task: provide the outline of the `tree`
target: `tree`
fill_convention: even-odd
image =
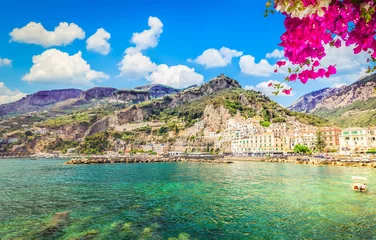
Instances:
[[[376,148],[371,149],[367,150],[367,152],[365,153],[372,154],[376,154]]]
[[[30,130],[26,130],[28,131],[25,131],[25,136],[27,136],[28,137],[33,135],[33,134]]]
[[[80,153],[87,154],[100,154],[107,150],[110,146],[110,144],[108,140],[109,136],[110,136],[108,132],[104,131],[106,132],[100,132],[90,136],[87,136],[81,144],[78,149],[79,154]]]
[[[318,131],[316,134],[316,138],[315,149],[321,153],[322,152],[325,150],[326,145],[324,137],[322,135],[322,131]]]
[[[281,41],[280,46],[284,47],[284,55],[288,61],[281,60],[276,63],[278,67],[289,66],[288,71],[287,81],[294,81],[298,80],[305,84],[310,79],[314,79],[328,77],[336,73],[336,67],[335,63],[328,66],[322,66],[321,61],[326,54],[328,47],[333,47],[338,48],[343,45],[353,48],[354,54],[365,53],[368,55],[367,61],[370,63],[367,72],[376,71],[376,6],[376,0],[268,0],[266,4],[266,16],[277,11],[281,12],[285,17],[284,25],[286,30],[281,37]],[[279,92],[282,86],[274,86]],[[282,89],[288,94],[290,90]]]
[[[298,144],[294,146],[294,152],[296,153],[303,154],[307,154],[311,152],[311,151],[307,146],[299,144]]]

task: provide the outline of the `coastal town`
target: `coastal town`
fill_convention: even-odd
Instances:
[[[316,153],[321,153],[347,155],[375,153],[376,145],[376,127],[363,128],[359,127],[341,128],[333,126],[318,127],[300,122],[290,117],[285,122],[269,123],[265,124],[260,118],[245,118],[239,114],[227,119],[221,131],[210,128],[206,119],[198,121],[190,127],[177,132],[173,131],[166,133],[177,141],[173,142],[146,142],[142,144],[125,144],[117,150],[117,154],[127,155],[132,154],[148,154],[178,156],[184,154],[215,154],[239,156],[282,156],[297,153],[297,146],[305,146],[308,152],[300,152],[305,154]],[[19,139],[17,133],[23,132],[31,136],[43,136],[47,139],[61,139],[65,141],[83,141],[82,132],[76,131],[72,132],[62,129],[55,130],[42,127],[38,124],[30,125],[15,122],[14,118],[2,121],[2,123],[8,122],[16,126],[17,130],[4,134],[0,141],[2,154],[6,156],[6,146],[12,145],[13,152],[17,152]],[[150,132],[159,131],[165,124],[160,122],[129,123],[121,130],[134,131],[138,129],[150,128]],[[64,152],[69,154],[76,153],[76,149],[72,148]],[[29,113],[20,119],[36,115],[39,113]],[[7,130],[13,127],[0,125],[0,129]],[[58,151],[47,151],[51,153],[62,154]],[[115,153],[107,150],[107,154]]]

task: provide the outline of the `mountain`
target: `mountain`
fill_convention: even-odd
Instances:
[[[332,95],[339,89],[336,88],[323,88],[325,89],[318,90],[302,96],[294,103],[289,107],[289,109],[294,111],[308,113],[313,111],[317,106],[319,104],[323,101],[322,100]]]
[[[198,87],[190,88],[172,95],[168,95],[161,99],[156,99],[131,106],[101,119],[92,125],[85,134],[86,137],[101,132],[109,130],[126,130],[129,123],[139,123],[147,121],[159,121],[164,118],[172,119],[177,118],[187,126],[191,126],[196,121],[206,115],[204,113],[209,106],[217,115],[232,115],[239,113],[247,117],[253,117],[258,116],[266,121],[284,121],[284,118],[291,117],[295,117],[305,123],[318,125],[328,123],[323,119],[305,114],[295,113],[278,105],[260,92],[244,90],[237,81],[226,76],[221,75]],[[225,122],[222,118],[219,122]]]
[[[53,115],[42,113],[27,114],[3,119],[0,126],[0,133],[4,138],[19,139],[17,144],[6,145],[5,151],[20,152],[42,153],[52,151],[66,151],[73,148],[83,153],[96,154],[105,149],[109,151],[122,152],[126,149],[143,147],[151,143],[170,144],[176,146],[182,146],[188,144],[205,150],[209,145],[213,148],[215,139],[203,137],[205,130],[215,134],[226,130],[228,118],[239,116],[253,118],[263,126],[268,126],[273,122],[283,122],[293,120],[317,126],[322,126],[330,124],[327,120],[308,114],[294,112],[281,106],[260,92],[243,89],[237,81],[225,75],[221,75],[200,86],[193,86],[184,90],[178,90],[159,85],[152,85],[140,87],[132,90],[119,90],[108,88],[99,88],[78,92],[75,98],[68,99],[54,104],[54,108],[83,103],[93,102],[92,107],[78,108],[65,114]],[[129,103],[117,105],[117,101],[127,101]],[[109,103],[115,100],[115,104]],[[159,98],[155,96],[164,96]],[[99,147],[105,145],[105,148]]]
[[[82,90],[74,89],[64,89],[62,90],[40,91],[36,93],[27,96],[15,102],[6,104],[0,105],[0,116],[11,114],[16,114],[32,112],[37,111],[37,112],[49,109],[55,104],[62,102],[68,99],[77,98],[82,94]]]
[[[327,88],[307,94],[298,99],[295,103],[290,106],[289,109],[300,112],[309,113],[328,119],[339,126],[346,127],[353,125],[365,127],[376,124],[376,74],[375,74],[362,78],[350,85],[337,88]]]
[[[76,89],[68,89],[45,91],[41,91],[27,96],[15,102],[6,104],[0,105],[0,116],[3,116],[11,114],[22,114],[32,112],[40,112],[46,110],[53,111],[72,110],[79,107],[90,107],[98,101],[105,100],[109,101],[132,102],[141,102],[156,98],[162,97],[168,94],[179,92],[180,90],[163,85],[153,84],[154,85],[149,85],[138,87],[133,90],[119,90],[115,88],[105,87],[97,87],[84,91]]]

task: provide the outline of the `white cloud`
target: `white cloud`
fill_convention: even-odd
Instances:
[[[273,52],[269,53],[266,54],[266,58],[283,58],[284,56],[284,51],[282,50],[275,49]]]
[[[149,57],[143,55],[141,51],[158,46],[159,37],[162,32],[163,24],[158,18],[154,17],[149,17],[148,22],[150,29],[146,30],[140,33],[134,33],[132,37],[131,41],[136,46],[127,48],[125,51],[126,54],[120,63],[118,64],[120,72],[120,76],[126,77],[129,79],[136,80],[147,77],[149,74],[157,68],[157,65],[151,61]]]
[[[335,83],[337,84],[333,84],[332,87],[333,88],[340,88],[344,86],[347,86],[347,84],[341,83]]]
[[[0,67],[3,66],[11,66],[12,64],[12,60],[11,60],[7,58],[0,58]]]
[[[137,80],[143,78],[153,83],[163,84],[177,88],[183,88],[195,84],[202,84],[204,77],[200,74],[196,73],[194,68],[190,68],[184,65],[169,66],[165,64],[156,65],[148,56],[143,55],[142,51],[147,49],[156,47],[158,44],[159,38],[162,32],[163,24],[157,17],[149,17],[148,24],[150,28],[140,33],[134,33],[132,37],[131,41],[135,46],[127,48],[125,51],[125,55],[121,62],[118,64],[120,72],[120,76],[123,76],[129,79]],[[232,53],[226,53],[227,55]]]
[[[131,43],[135,44],[135,47],[131,47],[127,49],[126,48],[126,53],[129,54],[142,51],[147,49],[156,47],[158,45],[159,39],[160,36],[163,31],[163,25],[161,21],[156,17],[155,17],[150,16],[148,20],[148,26],[151,28],[140,33],[134,33],[131,40]]]
[[[336,64],[337,71],[343,73],[347,71],[352,71],[360,69],[362,66],[366,64],[367,56],[368,56],[366,53],[362,52],[358,54],[354,54],[353,50],[354,46],[350,46],[346,47],[344,42],[342,42],[342,46],[338,48],[328,46],[330,45],[325,46],[326,54],[326,55],[321,61],[321,65],[324,67],[329,67],[327,66]]]
[[[122,61],[119,64],[119,69],[121,72],[120,76],[123,76],[129,78],[127,79],[137,80],[143,78],[144,78],[157,68],[157,65],[151,61],[149,57],[143,55],[142,53],[138,52],[139,53],[130,54],[126,54]]]
[[[48,31],[43,27],[41,23],[30,22],[25,26],[21,28],[17,28],[13,29],[9,35],[11,36],[11,41],[32,44],[40,45],[44,47],[58,46],[62,46],[67,45],[71,43],[76,39],[85,39],[85,32],[77,25],[73,23],[61,22],[59,26],[55,27],[54,31]]]
[[[249,55],[245,55],[240,58],[239,65],[241,69],[241,73],[242,72],[248,75],[255,76],[261,76],[266,77],[271,76],[275,68],[274,66],[270,65],[268,61],[264,59],[263,59],[258,63],[255,62],[255,58],[253,56]]]
[[[107,79],[110,77],[102,72],[92,70],[89,64],[82,58],[82,54],[80,51],[77,53],[71,56],[68,53],[62,52],[56,49],[48,49],[40,55],[33,56],[33,65],[30,70],[30,71],[21,79],[30,83],[40,83],[63,84],[68,84],[66,83],[81,85],[92,85],[92,81],[95,80]]]
[[[265,95],[270,96],[274,96],[273,92],[278,91],[272,86],[268,86],[271,82],[273,85],[277,84],[281,84],[281,85],[283,88],[279,90],[278,96],[291,96],[295,95],[291,91],[290,95],[288,95],[282,92],[283,89],[291,89],[291,88],[288,84],[284,82],[280,82],[276,80],[270,80],[268,81],[262,82],[257,84],[256,86],[252,86],[248,85],[244,87],[247,90],[253,90],[263,92]]]
[[[23,93],[17,89],[16,89],[13,91],[7,87],[5,86],[4,82],[0,82],[0,104],[3,104],[13,102],[18,100],[26,96],[26,95],[27,94]]]
[[[213,48],[205,50],[202,54],[195,59],[194,60],[188,59],[189,62],[194,62],[204,66],[205,68],[209,68],[222,67],[229,65],[234,57],[238,57],[242,56],[243,52],[242,52],[224,47],[223,47],[219,50]]]
[[[184,88],[196,84],[202,84],[204,79],[203,75],[196,73],[194,68],[190,68],[184,65],[168,66],[165,64],[160,64],[157,68],[151,75],[147,77],[147,80],[153,83],[163,84],[177,88]]]
[[[93,51],[101,54],[106,55],[111,51],[110,45],[108,41],[111,37],[110,33],[108,33],[105,29],[101,28],[97,30],[95,34],[88,38],[86,42],[86,49],[89,51]]]

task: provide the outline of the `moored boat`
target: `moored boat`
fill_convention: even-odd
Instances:
[[[367,178],[363,177],[353,176],[352,178],[353,182],[352,187],[354,191],[365,192],[367,188],[366,182],[367,184]]]

